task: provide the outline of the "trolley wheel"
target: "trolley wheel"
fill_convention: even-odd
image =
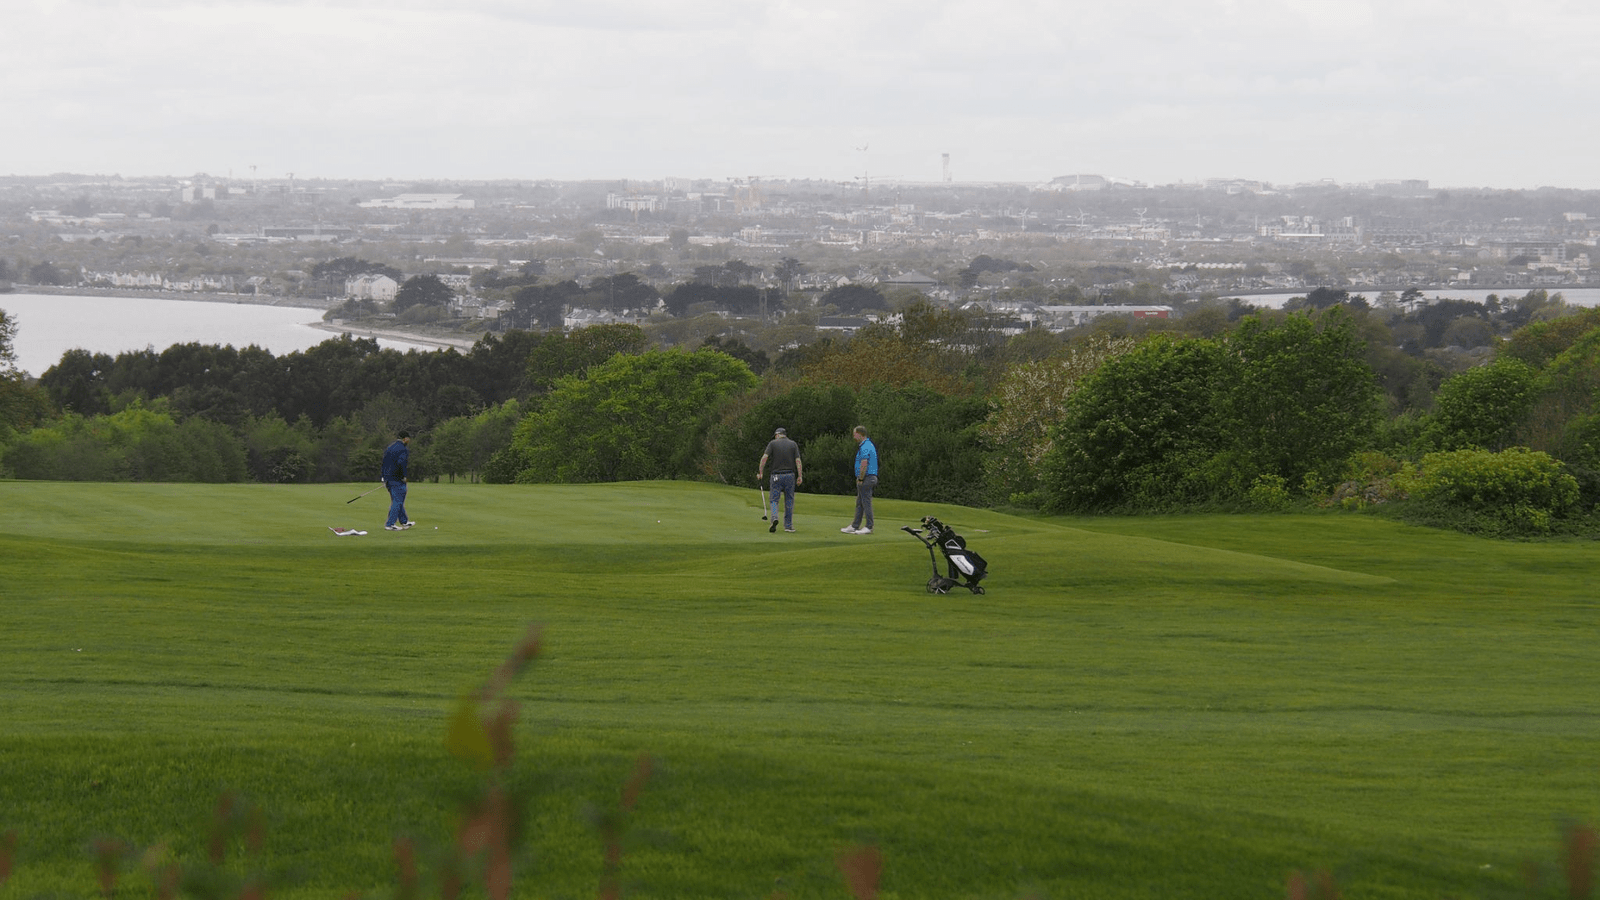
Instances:
[[[985,594],[986,590],[980,585],[971,585],[970,589],[973,594]]]

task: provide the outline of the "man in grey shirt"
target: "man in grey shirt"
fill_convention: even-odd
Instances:
[[[769,533],[777,530],[780,494],[785,500],[783,523],[785,532],[794,532],[793,523],[794,492],[797,484],[803,484],[803,467],[797,444],[788,438],[784,428],[780,427],[775,430],[774,437],[767,446],[758,464],[757,479],[761,480],[769,459],[772,464],[769,500],[771,509]]]

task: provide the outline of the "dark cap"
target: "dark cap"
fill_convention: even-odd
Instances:
[[[786,436],[786,431],[784,427],[779,427],[775,429],[775,435],[782,436]]]
[[[405,430],[398,431],[398,438],[403,439],[409,439],[411,436],[410,432]]]

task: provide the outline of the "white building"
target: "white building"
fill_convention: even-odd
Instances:
[[[410,209],[475,209],[475,200],[465,198],[460,194],[427,194],[415,193],[398,195],[392,198],[363,201],[358,205],[363,208]]]
[[[345,286],[346,297],[357,299],[390,302],[395,298],[399,285],[394,279],[382,274],[365,274],[348,280]]]

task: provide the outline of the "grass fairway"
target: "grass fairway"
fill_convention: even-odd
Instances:
[[[767,534],[757,491],[680,483],[521,487],[416,484],[407,503],[418,529],[384,533],[382,493],[346,505],[365,485],[291,487],[0,483],[0,825],[19,832],[19,870],[0,897],[95,891],[85,847],[98,834],[200,854],[204,819],[221,788],[239,791],[270,811],[269,862],[301,874],[293,896],[334,898],[392,883],[394,835],[446,833],[451,795],[471,778],[442,748],[453,698],[485,677],[533,621],[545,626],[546,652],[513,690],[521,700],[518,780],[533,796],[519,896],[593,897],[601,849],[581,811],[613,805],[640,752],[659,762],[632,821],[643,837],[623,862],[630,894],[654,898],[847,897],[833,857],[858,842],[883,849],[883,898],[1279,898],[1290,869],[1332,869],[1346,898],[1491,897],[1519,884],[1524,860],[1554,861],[1563,820],[1600,821],[1599,544],[1492,542],[1355,515],[1045,519],[880,500],[877,535],[842,536],[852,498],[801,496],[796,534]],[[895,528],[931,511],[958,528],[991,563],[988,595],[927,595],[928,551]],[[328,525],[369,527],[367,537],[334,537]]]

